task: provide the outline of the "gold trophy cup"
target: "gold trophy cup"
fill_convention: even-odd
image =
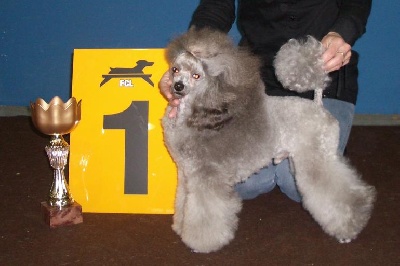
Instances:
[[[47,201],[41,203],[43,215],[46,223],[52,228],[66,225],[77,224],[83,222],[82,213],[82,208],[72,197],[69,191],[68,185],[64,173],[64,169],[68,161],[69,149],[69,145],[62,136],[71,132],[77,125],[81,118],[81,100],[78,104],[74,97],[70,98],[65,104],[60,97],[56,96],[47,104],[43,99],[38,98],[35,103],[31,103],[32,119],[34,126],[42,133],[50,136],[50,143],[45,148],[51,166],[54,170],[54,175],[53,180]]]

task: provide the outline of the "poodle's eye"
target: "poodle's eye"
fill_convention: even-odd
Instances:
[[[172,72],[174,73],[178,73],[179,71],[180,70],[176,67],[172,67]]]
[[[192,74],[192,77],[197,80],[198,79],[200,78],[200,75],[198,74]]]

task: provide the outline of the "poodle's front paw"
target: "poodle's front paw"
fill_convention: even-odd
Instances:
[[[178,212],[176,212],[173,217],[173,223],[171,227],[172,227],[173,231],[175,231],[180,237],[182,234],[182,221],[181,216],[178,215]]]
[[[338,243],[344,244],[349,243],[353,240],[350,238],[341,238],[337,240],[340,242]]]
[[[224,246],[228,244],[234,237],[234,232],[233,228],[227,228],[223,230],[225,232],[214,232],[211,230],[201,230],[197,229],[185,230],[181,237],[183,242],[190,248],[192,252],[197,253],[208,253],[220,250]]]
[[[202,253],[198,251],[196,251],[198,250],[191,249],[191,252],[194,253]]]
[[[180,235],[182,234],[182,230],[180,225],[178,225],[175,223],[173,223],[171,227],[176,234]]]
[[[216,251],[220,249],[224,246],[228,244],[234,237],[237,227],[238,219],[235,213],[231,213],[232,215],[224,217],[218,217],[219,215],[204,217],[196,221],[191,221],[187,220],[183,222],[184,225],[182,231],[181,237],[183,242],[196,253],[207,253]]]

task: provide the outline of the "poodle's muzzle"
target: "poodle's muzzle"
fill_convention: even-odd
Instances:
[[[186,95],[185,90],[185,86],[183,82],[181,81],[176,81],[171,88],[171,91],[174,96],[178,98],[181,98]]]

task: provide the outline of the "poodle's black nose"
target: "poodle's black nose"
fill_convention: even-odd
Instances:
[[[177,92],[181,92],[184,88],[184,84],[180,81],[178,82],[176,82],[174,86],[175,91]]]

